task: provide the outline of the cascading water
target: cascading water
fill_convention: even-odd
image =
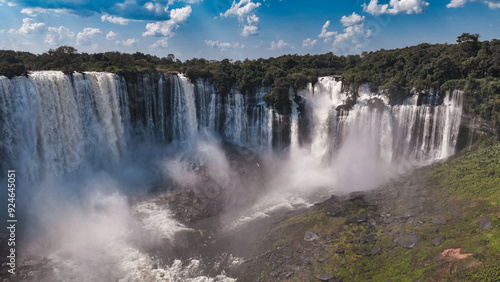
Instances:
[[[173,138],[176,140],[189,140],[194,138],[198,127],[197,123],[194,93],[194,87],[184,75],[180,74],[174,77],[174,91],[172,107],[173,117]]]
[[[121,175],[127,179],[136,177],[129,169],[141,152],[134,154],[139,148],[151,146],[155,157],[144,165],[155,172],[138,178],[143,180],[154,174],[167,174],[169,181],[180,182],[187,175],[199,180],[180,183],[181,187],[203,183],[199,175],[212,174],[213,194],[230,186],[233,175],[225,153],[212,151],[198,144],[199,132],[208,132],[228,142],[249,148],[269,159],[272,177],[265,185],[272,195],[257,203],[241,218],[228,223],[225,230],[234,230],[240,224],[267,217],[278,209],[291,209],[310,205],[303,195],[326,187],[329,193],[338,189],[362,190],[370,188],[384,180],[383,172],[406,162],[416,165],[423,165],[451,156],[455,151],[462,110],[462,91],[446,92],[443,98],[434,93],[424,97],[410,97],[400,105],[390,105],[385,95],[371,94],[367,87],[361,87],[356,103],[347,109],[349,94],[342,92],[342,83],[331,76],[319,78],[317,83],[295,93],[290,115],[280,113],[265,104],[263,97],[272,90],[268,87],[259,87],[242,95],[235,87],[227,94],[220,94],[210,79],[199,79],[193,82],[181,74],[145,73],[124,77],[112,74],[91,72],[67,75],[60,72],[32,72],[28,77],[0,78],[0,167],[4,170],[15,168],[29,186],[51,186],[42,180],[51,176],[58,178],[87,169],[113,178],[112,168],[125,171]],[[109,263],[115,263],[120,257],[118,250],[122,250],[124,254],[118,270],[113,268],[114,274],[105,278],[159,280],[178,279],[212,281],[199,270],[199,260],[193,260],[184,268],[177,259],[156,269],[151,266],[156,263],[148,253],[140,251],[128,229],[135,221],[142,233],[155,234],[158,240],[174,240],[176,233],[194,231],[176,221],[168,206],[146,201],[131,207],[123,196],[90,195],[90,203],[81,204],[83,210],[90,209],[90,216],[105,222],[102,226],[78,213],[68,213],[68,225],[76,230],[83,229],[70,223],[81,220],[98,229],[109,227],[113,235],[100,242],[98,246],[112,249]],[[188,163],[180,178],[173,177],[180,165],[160,158],[199,160],[196,154],[212,161]],[[123,180],[108,182],[100,179],[88,185],[90,190],[125,185]],[[78,186],[69,178],[54,183],[62,187]],[[174,155],[184,147],[192,147],[200,152],[189,151],[186,156]],[[70,243],[74,236],[85,242],[76,231],[64,233]],[[128,185],[149,188],[155,184],[138,181]],[[171,141],[177,146],[170,150],[162,151]],[[82,230],[93,241],[93,232]],[[85,262],[78,253],[75,263]],[[120,271],[128,272],[125,276],[114,275]],[[220,280],[232,280],[221,274]],[[272,160],[273,152],[281,156]],[[133,221],[128,212],[137,216]],[[253,167],[260,167],[260,163],[252,163]],[[283,154],[287,147],[290,155]],[[206,168],[207,164],[218,168]],[[116,218],[119,224],[112,225]],[[168,172],[160,171],[166,167]]]
[[[2,126],[5,136],[1,146],[5,156],[2,160],[2,167],[17,167],[27,179],[36,180],[47,175],[61,176],[74,171],[85,163],[91,162],[95,165],[116,164],[126,144],[124,133],[123,124],[128,124],[126,104],[119,104],[127,101],[122,79],[115,75],[104,73],[91,73],[68,75],[58,72],[34,72],[28,77],[18,77],[11,80],[0,76],[2,102],[0,106],[4,120]]]
[[[369,151],[377,155],[385,163],[397,162],[403,160],[408,160],[416,164],[426,164],[435,160],[444,159],[454,154],[461,119],[462,105],[462,92],[458,90],[446,93],[442,104],[436,104],[438,96],[433,94],[427,99],[427,104],[417,105],[417,95],[410,97],[401,105],[390,106],[385,96],[370,93],[366,86],[360,88],[359,97],[356,104],[348,111],[338,108],[347,102],[347,95],[341,91],[341,83],[330,77],[325,77],[320,79],[313,88],[310,84],[307,90],[299,92],[306,100],[312,110],[313,121],[309,121],[309,126],[313,128],[311,147],[311,154],[321,161],[330,160],[342,147],[349,140],[357,142],[359,146],[370,147]]]

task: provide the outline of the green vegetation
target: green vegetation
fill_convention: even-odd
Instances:
[[[315,274],[328,273],[347,281],[499,281],[500,273],[500,162],[500,142],[491,137],[482,136],[475,144],[472,151],[466,150],[450,161],[429,167],[421,168],[412,174],[411,178],[390,184],[375,194],[398,189],[399,198],[394,199],[389,196],[385,203],[377,202],[381,206],[373,207],[367,195],[367,202],[353,201],[316,205],[306,212],[285,220],[269,231],[263,241],[269,242],[265,254],[273,259],[287,258],[278,268],[265,260],[256,262],[257,266],[244,275],[259,277],[263,280],[268,280],[280,269],[284,272],[290,271],[294,273],[287,281],[300,281]],[[422,203],[422,211],[414,216],[420,223],[410,223],[403,215],[410,205],[416,202]],[[419,239],[414,248],[406,248],[396,243],[396,238],[414,233]],[[460,254],[473,254],[465,258],[451,260],[441,257],[445,250],[461,248]],[[367,222],[356,222],[351,220],[362,214],[367,214],[367,218],[377,218],[377,224],[372,225]],[[385,210],[389,210],[395,220],[383,223],[377,216]],[[305,242],[302,237],[308,229],[320,236],[313,242]],[[481,229],[478,221],[489,216],[491,228]],[[325,213],[329,209],[338,211],[337,217]],[[432,221],[446,218],[446,224],[437,224]],[[438,236],[443,240],[436,245],[431,243]],[[373,235],[377,237],[373,242],[363,238]]]
[[[76,71],[106,71],[121,74],[150,71],[184,72],[191,80],[200,78],[205,79],[209,78],[213,79],[220,93],[226,96],[235,84],[242,93],[247,93],[260,86],[271,86],[273,91],[265,100],[282,113],[288,113],[290,109],[288,88],[301,89],[310,82],[314,84],[319,76],[342,74],[345,89],[351,91],[355,100],[358,86],[364,83],[370,83],[372,90],[381,90],[390,97],[391,102],[396,103],[407,97],[411,90],[422,91],[430,89],[442,89],[462,88],[466,90],[465,107],[469,113],[480,116],[493,123],[496,127],[500,126],[500,100],[499,96],[500,74],[500,40],[479,41],[479,35],[465,33],[457,38],[457,44],[431,44],[425,43],[415,46],[391,50],[381,50],[360,55],[337,56],[332,53],[316,55],[284,55],[276,58],[236,61],[226,59],[221,61],[211,61],[195,58],[181,63],[172,53],[162,58],[137,52],[133,54],[110,52],[90,54],[77,52],[73,47],[63,46],[39,55],[29,53],[4,50],[0,52],[0,75],[12,76],[25,75],[28,71],[41,70],[59,70],[69,73]]]
[[[487,208],[495,206],[500,207],[500,143],[491,139],[483,136],[477,143],[478,149],[474,151],[467,151],[458,157],[433,169],[429,174],[430,183],[449,197],[456,197],[465,204],[470,205],[472,200],[483,201],[482,207]]]

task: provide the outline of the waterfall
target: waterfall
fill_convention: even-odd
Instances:
[[[50,252],[42,255],[57,266],[64,262],[78,266],[67,269],[64,277],[84,277],[89,270],[105,264],[111,267],[90,278],[118,278],[122,275],[139,279],[169,277],[175,280],[200,276],[200,272],[174,276],[191,267],[191,263],[183,268],[177,260],[164,269],[152,259],[158,254],[152,239],[143,244],[136,241],[140,236],[158,236],[163,239],[174,240],[178,232],[192,231],[174,220],[163,196],[146,200],[130,213],[134,199],[125,197],[144,190],[174,182],[181,189],[194,187],[202,193],[212,193],[213,184],[200,181],[211,175],[218,185],[214,197],[226,197],[221,201],[229,203],[232,189],[237,186],[243,188],[233,193],[242,198],[257,192],[265,203],[252,210],[252,216],[243,218],[247,222],[270,211],[308,206],[310,198],[326,192],[330,194],[370,189],[388,181],[399,167],[425,165],[454,155],[462,113],[462,91],[413,95],[400,104],[392,106],[385,95],[371,92],[366,85],[360,88],[355,102],[342,89],[342,83],[331,77],[320,77],[314,85],[310,83],[305,89],[289,93],[293,99],[291,113],[281,113],[266,104],[263,98],[271,91],[271,87],[257,87],[242,94],[235,86],[227,93],[219,93],[211,79],[191,81],[182,74],[152,73],[127,74],[123,77],[114,74],[91,72],[68,74],[55,71],[30,72],[28,77],[0,78],[0,167],[4,170],[15,169],[24,187],[34,187],[27,202],[19,201],[22,208],[44,231],[32,226],[38,238],[34,244],[37,250],[47,248]],[[234,154],[219,148],[220,140],[249,148],[260,156],[256,157],[245,149],[238,148]],[[180,201],[197,201],[187,193]],[[95,255],[95,259],[89,260],[82,250]],[[249,176],[248,181],[233,181],[242,176]],[[200,228],[194,234],[180,238],[197,238]],[[244,155],[248,160],[236,169]],[[188,204],[195,208],[200,203]],[[253,178],[263,176],[264,180]]]
[[[294,101],[292,105],[291,122],[291,128],[290,130],[291,134],[290,149],[290,153],[293,154],[295,153],[299,146],[299,138],[298,117],[298,110],[297,108],[298,106]]]
[[[457,90],[445,93],[442,104],[438,103],[439,97],[437,93],[431,93],[424,97],[420,106],[417,102],[418,95],[411,96],[400,105],[391,106],[385,96],[371,93],[366,85],[360,87],[357,102],[349,111],[339,110],[338,106],[342,105],[346,102],[347,94],[341,92],[341,83],[330,77],[319,78],[315,86],[309,85],[307,89],[299,92],[310,106],[313,117],[308,126],[312,127],[311,154],[317,158],[319,162],[328,163],[346,142],[353,142],[365,148],[370,148],[369,152],[378,156],[380,160],[387,164],[407,160],[417,164],[427,164],[433,161],[446,158],[454,154],[461,119],[462,105],[462,91]]]
[[[126,144],[122,119],[122,115],[128,116],[121,103],[126,101],[122,79],[118,76],[106,73],[91,73],[68,75],[54,71],[32,72],[29,77],[17,77],[10,80],[0,76],[1,83],[0,94],[2,98],[0,107],[5,118],[1,126],[5,134],[2,138],[1,151],[6,156],[2,160],[2,167],[16,166],[29,179],[37,179],[42,175],[51,175],[60,176],[73,171],[90,161],[98,165],[116,164]]]
[[[11,79],[0,77],[0,128],[3,133],[0,140],[0,153],[2,157],[2,167],[22,164],[24,174],[34,179],[49,172],[61,175],[75,170],[85,164],[104,166],[117,164],[126,147],[127,140],[139,136],[156,142],[165,143],[175,140],[187,141],[196,137],[198,130],[207,130],[229,142],[245,146],[261,153],[276,152],[288,147],[290,151],[306,150],[321,163],[328,165],[343,146],[348,142],[367,148],[385,164],[405,160],[420,164],[424,164],[451,156],[455,150],[462,109],[462,92],[457,90],[445,93],[440,99],[439,93],[431,93],[420,99],[415,94],[399,105],[390,105],[386,96],[371,93],[366,86],[360,88],[357,103],[349,110],[341,109],[348,99],[348,94],[341,91],[343,84],[332,77],[320,77],[317,83],[295,93],[303,102],[301,107],[294,102],[290,116],[280,114],[265,104],[263,97],[270,92],[270,87],[261,87],[242,95],[235,87],[229,94],[223,95],[218,92],[211,80],[199,79],[193,83],[182,74],[166,76],[162,73],[138,74],[135,82],[113,74],[92,72],[69,75],[54,71],[33,72],[27,77],[18,77]]]
[[[198,124],[197,126],[196,109],[194,95],[194,87],[184,75],[180,74],[174,77],[174,84],[172,108],[173,132],[173,138],[177,140],[191,140],[196,135]]]

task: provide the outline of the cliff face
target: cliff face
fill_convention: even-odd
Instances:
[[[123,77],[107,73],[88,73],[68,75],[58,72],[33,72],[30,76],[11,79],[2,77],[2,116],[6,118],[1,125],[5,133],[0,150],[5,157],[2,166],[10,163],[28,147],[33,153],[24,155],[36,166],[30,166],[28,175],[43,175],[43,171],[51,166],[63,174],[74,170],[86,163],[97,161],[103,165],[117,162],[122,154],[129,149],[127,144],[137,144],[143,141],[162,143],[193,141],[199,134],[207,132],[234,144],[244,146],[255,152],[285,154],[295,151],[307,151],[323,163],[329,163],[347,144],[373,152],[381,161],[388,164],[407,159],[423,164],[451,156],[455,152],[462,113],[462,91],[450,91],[445,93],[408,96],[403,102],[394,104],[383,95],[371,93],[368,87],[360,87],[356,98],[342,90],[342,82],[334,77],[320,77],[316,83],[296,92],[291,90],[288,95],[291,105],[291,114],[282,114],[267,105],[263,99],[270,91],[270,87],[257,87],[242,95],[235,86],[225,95],[221,94],[210,79],[199,79],[192,82],[181,74],[174,75],[161,72],[129,74]],[[104,163],[98,156],[106,156]],[[31,137],[22,139],[21,135]]]

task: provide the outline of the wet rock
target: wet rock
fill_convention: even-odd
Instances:
[[[409,217],[413,217],[414,216],[414,212],[410,211],[406,211],[404,214],[404,217],[409,218]]]
[[[371,235],[366,235],[361,237],[360,242],[362,244],[374,242],[377,240],[377,236],[374,234],[369,234]]]
[[[27,260],[23,262],[22,263],[23,266],[34,266],[42,264],[42,261],[41,260],[33,259],[31,260]]]
[[[323,274],[318,274],[314,275],[318,280],[323,281],[329,281],[329,280],[334,278],[334,275],[330,274],[322,273]]]
[[[378,253],[382,250],[382,247],[378,245],[377,245],[373,246],[373,247],[370,252],[370,255],[374,255]]]
[[[366,222],[367,220],[367,215],[366,213],[362,213],[360,214],[356,217],[356,221],[359,223]]]
[[[357,219],[355,218],[350,218],[346,219],[345,223],[348,224],[353,224],[357,223]]]
[[[390,224],[394,222],[394,218],[392,217],[386,217],[383,221],[384,224]]]
[[[445,225],[447,224],[447,220],[442,218],[435,218],[437,219],[432,219],[432,223],[435,224]]]
[[[443,237],[441,236],[434,238],[431,240],[431,244],[435,246],[437,246],[441,244]]]
[[[368,218],[367,224],[370,226],[376,226],[377,223],[375,219],[370,218],[369,220]]]
[[[412,234],[397,238],[396,241],[399,244],[403,247],[408,248],[412,248],[416,245],[418,241],[418,237],[416,235]]]
[[[305,240],[303,241],[311,242],[319,238],[318,237],[314,232],[313,232],[309,230],[307,231],[306,231],[303,239]]]
[[[478,220],[478,223],[480,230],[488,230],[492,228],[491,221],[491,220],[490,216],[485,216]]]
[[[293,254],[293,250],[289,248],[290,249],[287,249],[283,252],[282,257],[286,259],[290,259],[291,258]]]

